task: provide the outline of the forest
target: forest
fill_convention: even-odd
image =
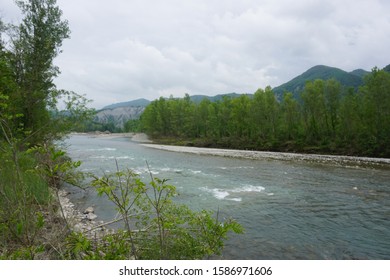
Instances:
[[[292,93],[286,91],[279,101],[270,87],[259,89],[251,96],[245,94],[235,98],[226,97],[219,101],[213,102],[207,99],[197,102],[191,101],[188,93],[183,99],[173,98],[159,98],[147,106],[140,120],[141,129],[154,139],[160,142],[207,147],[218,147],[238,149],[318,153],[383,157],[390,157],[390,73],[375,67],[364,79],[364,84],[357,90],[345,87],[334,79],[307,81],[305,87],[298,98],[294,98]]]

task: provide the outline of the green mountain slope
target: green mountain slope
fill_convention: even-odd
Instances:
[[[362,78],[368,74],[371,73],[363,69],[357,69],[355,70],[354,70],[348,73],[361,77]]]
[[[302,74],[298,76],[290,81],[277,87],[273,88],[273,92],[274,91],[278,98],[281,98],[284,92],[292,92],[295,98],[297,98],[300,92],[304,89],[306,82],[318,79],[328,80],[333,78],[339,81],[343,86],[357,88],[363,84],[363,76],[368,73],[361,69],[355,70],[351,72],[347,72],[338,68],[321,65],[318,65],[311,68]]]

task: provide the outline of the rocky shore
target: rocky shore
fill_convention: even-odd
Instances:
[[[238,158],[258,160],[271,160],[294,161],[301,161],[317,163],[326,163],[336,165],[352,167],[375,167],[382,166],[386,168],[390,168],[390,159],[386,158],[373,158],[363,157],[343,156],[307,154],[276,152],[253,151],[243,150],[220,149],[210,148],[203,148],[180,146],[175,146],[152,144],[148,144],[140,144],[146,147],[163,150],[175,152],[189,153],[201,155],[223,156],[224,157]]]
[[[64,217],[67,223],[71,230],[76,232],[80,232],[84,234],[90,238],[100,238],[109,233],[114,231],[105,227],[103,221],[97,221],[97,215],[95,215],[93,207],[88,207],[82,212],[76,209],[74,204],[70,200],[67,196],[68,196],[68,192],[64,190],[58,190],[58,198],[62,209],[60,215]]]

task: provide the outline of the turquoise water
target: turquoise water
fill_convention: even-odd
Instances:
[[[120,167],[133,169],[148,181],[149,176],[146,160],[154,176],[167,179],[175,186],[180,194],[179,200],[194,209],[220,210],[221,215],[232,217],[242,224],[246,231],[244,235],[234,236],[226,242],[222,259],[390,259],[390,169],[354,168],[334,166],[327,164],[299,163],[271,160],[247,160],[169,152],[144,147],[126,138],[97,138],[81,135],[74,135],[65,142],[70,156],[75,160],[83,161],[81,169],[98,175],[115,170],[115,159]],[[103,220],[112,220],[115,215],[112,205],[92,192],[73,189],[72,200],[82,209],[94,204],[96,214]]]

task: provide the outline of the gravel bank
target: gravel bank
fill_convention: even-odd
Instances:
[[[364,166],[368,167],[382,166],[390,169],[390,159],[386,158],[375,158],[363,157],[341,156],[308,154],[273,152],[238,150],[225,149],[203,148],[179,146],[175,146],[152,144],[140,144],[146,147],[163,150],[175,152],[189,153],[201,155],[224,156],[222,157],[240,158],[258,160],[271,160],[294,161],[302,161],[322,163],[326,163],[343,166],[358,167]]]

